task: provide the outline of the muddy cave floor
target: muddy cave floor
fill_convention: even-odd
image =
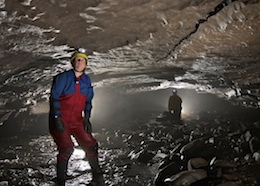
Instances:
[[[209,162],[215,157],[218,159],[234,162],[237,166],[230,174],[233,178],[219,177],[213,174],[206,179],[202,180],[198,185],[215,185],[229,181],[233,181],[240,185],[257,185],[260,181],[260,168],[259,163],[255,162],[247,140],[247,135],[255,136],[259,136],[260,126],[260,120],[259,109],[247,109],[231,105],[227,106],[224,101],[225,111],[208,109],[187,115],[183,114],[181,120],[174,119],[164,111],[160,112],[154,112],[148,116],[144,112],[144,117],[134,119],[126,121],[113,121],[105,126],[101,126],[94,127],[94,136],[99,141],[100,147],[100,163],[104,172],[104,176],[106,185],[154,185],[154,181],[162,162],[169,163],[169,157],[174,154],[181,157],[178,162],[182,167],[180,171],[187,169],[187,160],[196,157],[203,157]],[[56,146],[46,129],[40,134],[21,134],[10,137],[1,136],[0,167],[0,185],[54,185],[55,175],[55,168],[57,151]],[[81,148],[75,143],[75,150],[70,160],[68,173],[70,176],[65,185],[87,185],[91,179],[90,167]],[[211,148],[199,147],[194,143],[184,156],[180,153],[181,149],[184,145],[198,139],[202,139],[212,144]],[[31,121],[45,120],[46,115],[32,116]],[[116,126],[112,124],[117,122]]]

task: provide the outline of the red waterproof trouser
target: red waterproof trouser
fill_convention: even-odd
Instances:
[[[95,158],[99,157],[98,156],[97,147],[97,142],[92,135],[88,133],[84,130],[83,123],[75,124],[69,123],[65,121],[63,121],[65,125],[65,131],[62,133],[58,133],[53,127],[53,121],[50,121],[50,132],[56,144],[57,144],[59,153],[57,157],[57,161],[60,163],[64,163],[68,161],[73,151],[74,144],[72,140],[71,135],[74,136],[78,143],[81,147],[86,153],[88,159]]]
[[[65,126],[65,131],[61,133],[55,131],[54,126],[54,119],[50,116],[50,132],[54,140],[58,147],[59,154],[58,155],[58,163],[66,163],[69,159],[73,151],[74,144],[70,136],[74,136],[78,143],[83,149],[86,152],[88,160],[89,159],[98,157],[98,146],[97,141],[93,138],[92,134],[87,133],[84,129],[83,119],[82,114],[82,110],[83,112],[86,102],[86,96],[80,93],[80,85],[79,81],[75,81],[75,93],[71,94],[63,95],[59,98],[61,115],[61,118]]]

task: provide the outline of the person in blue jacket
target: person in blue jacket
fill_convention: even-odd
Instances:
[[[98,160],[98,144],[92,135],[92,126],[90,120],[92,106],[93,88],[90,77],[85,72],[88,60],[88,57],[84,49],[80,48],[74,52],[70,59],[73,69],[61,73],[54,77],[51,90],[50,103],[50,113],[49,126],[50,132],[54,140],[58,147],[57,164],[57,185],[65,185],[65,181],[67,176],[68,161],[73,152],[74,144],[71,137],[74,136],[78,143],[86,153],[92,172],[93,177],[92,182],[98,182],[102,176],[102,174]]]

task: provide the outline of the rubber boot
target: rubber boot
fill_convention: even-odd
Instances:
[[[65,186],[65,181],[67,176],[66,172],[67,174],[67,163],[57,163],[57,185],[60,186]]]
[[[91,169],[92,175],[92,179],[91,184],[94,185],[100,186],[104,185],[103,173],[102,172],[101,167],[100,169],[98,158],[91,158],[90,160],[89,158],[89,163],[91,167],[92,171]]]

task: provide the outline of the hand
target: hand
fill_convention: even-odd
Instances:
[[[92,133],[92,126],[89,120],[89,118],[85,118],[84,123],[84,129],[87,133],[91,134],[89,133]]]
[[[61,133],[64,132],[65,128],[65,126],[63,122],[62,121],[61,117],[60,116],[56,116],[54,120],[54,128],[57,132]]]

